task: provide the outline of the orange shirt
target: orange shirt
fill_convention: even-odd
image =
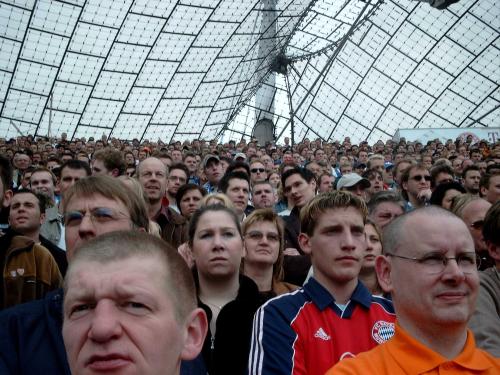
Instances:
[[[500,374],[500,360],[481,350],[476,347],[472,332],[468,330],[466,343],[463,351],[454,360],[449,360],[428,348],[405,332],[397,323],[395,333],[392,339],[367,352],[359,354],[356,358],[344,359],[328,371],[326,375],[368,374],[372,375],[385,374],[395,375],[404,374],[418,375],[423,374],[438,374],[442,375],[463,374],[486,374],[496,375]]]

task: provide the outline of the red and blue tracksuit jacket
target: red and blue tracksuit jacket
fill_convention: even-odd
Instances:
[[[319,282],[312,278],[300,290],[274,298],[262,306],[255,314],[248,371],[250,375],[283,374],[296,375],[301,374],[322,375],[342,358],[352,357],[361,352],[367,351],[392,337],[394,330],[395,315],[392,301],[382,297],[372,296],[367,288],[360,281],[344,311],[337,306],[333,297]]]

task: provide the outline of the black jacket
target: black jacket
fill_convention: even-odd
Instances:
[[[298,207],[294,207],[289,216],[283,216],[283,220],[285,224],[285,248],[294,248],[298,250],[301,255],[297,256],[291,256],[285,255],[283,264],[284,272],[284,281],[296,285],[303,285],[311,266],[310,256],[303,253],[298,241],[298,237],[301,231],[300,224],[300,210]]]
[[[229,374],[234,375],[245,374],[247,370],[251,339],[254,314],[259,306],[259,294],[257,285],[249,278],[240,274],[240,287],[236,299],[225,305],[219,313],[216,324],[216,333],[214,338],[209,329],[203,346],[202,355],[209,375],[214,375]],[[205,310],[207,314],[209,323],[212,320],[212,314],[210,308],[198,299],[199,306]]]

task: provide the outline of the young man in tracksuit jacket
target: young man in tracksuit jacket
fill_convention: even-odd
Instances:
[[[348,192],[342,191],[318,195],[301,210],[301,232],[298,240],[303,251],[311,255],[314,276],[298,291],[280,296],[269,301],[258,310],[254,319],[253,336],[248,369],[250,374],[294,374],[322,375],[338,361],[368,350],[393,337],[395,316],[391,301],[384,298],[372,296],[366,287],[357,280],[366,247],[364,228],[367,211],[365,203],[359,198]]]

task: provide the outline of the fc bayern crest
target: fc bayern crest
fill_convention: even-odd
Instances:
[[[372,329],[372,336],[375,341],[379,344],[381,344],[392,338],[395,332],[395,324],[391,322],[381,321],[377,321],[374,325]]]

